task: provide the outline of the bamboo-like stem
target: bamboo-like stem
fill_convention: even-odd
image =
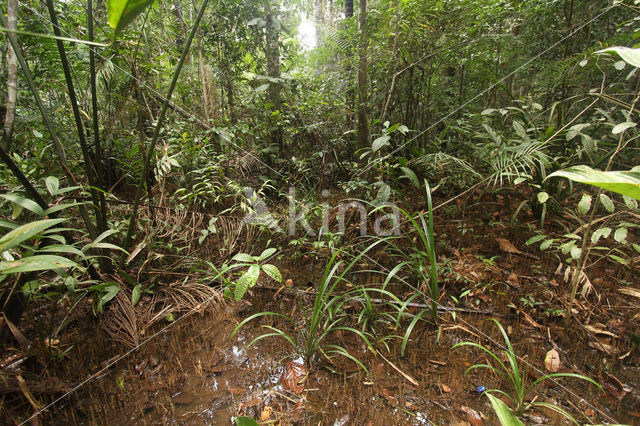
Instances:
[[[101,190],[106,190],[107,188],[103,173],[104,168],[102,152],[100,140],[98,114],[97,92],[95,62],[95,47],[89,44],[90,85],[91,93],[92,117],[92,128],[94,140],[95,158],[97,185]],[[107,230],[107,212],[104,192],[98,191],[97,195],[99,204],[97,207],[100,213],[96,216],[98,231],[101,234]],[[93,11],[93,0],[87,0],[87,19],[88,35],[89,41],[94,42]],[[103,249],[103,255],[98,259],[104,271],[108,273],[112,271],[112,266],[111,259]]]
[[[43,120],[53,142],[58,155],[58,160],[63,170],[72,184],[76,184],[75,178],[66,164],[66,155],[63,147],[58,137],[49,115],[41,99],[29,68],[24,58],[21,48],[14,33],[7,33],[7,37],[13,48],[20,66],[23,72],[24,77],[27,82],[42,116]],[[97,236],[95,228],[84,205],[80,204],[78,208],[87,228],[87,230],[92,239],[95,239]],[[0,22],[3,26],[7,26],[7,22],[3,13],[0,13]]]
[[[90,188],[90,193],[92,197],[96,220],[99,229],[101,228],[100,224],[103,223],[99,207],[98,198],[96,187],[95,171],[92,166],[92,162],[90,158],[83,127],[82,118],[78,104],[70,68],[64,45],[62,40],[56,40],[58,50],[68,91],[70,101],[75,121],[79,141],[85,165],[85,170],[89,184],[93,188]],[[48,10],[55,35],[59,37],[61,36],[57,15],[54,7],[53,0],[46,0]]]
[[[21,184],[29,195],[33,201],[35,201],[44,211],[49,207],[45,200],[41,196],[29,181],[27,177],[23,174],[19,167],[16,165],[11,156],[6,153],[4,149],[0,148],[0,158],[11,171]]]
[[[196,19],[188,39],[183,49],[182,54],[175,70],[174,74],[155,127],[154,132],[146,153],[143,171],[138,183],[132,211],[128,227],[127,233],[122,244],[123,250],[128,250],[135,226],[137,212],[142,194],[148,175],[151,160],[158,137],[163,124],[168,106],[187,55],[209,0],[204,0]],[[121,259],[122,264],[124,261],[124,255]],[[51,2],[51,0],[46,1]]]
[[[92,119],[92,128],[94,140],[95,157],[96,161],[97,184],[100,189],[106,189],[102,164],[103,158],[99,130],[97,93],[95,60],[95,47],[89,44],[90,85],[91,89]],[[100,191],[99,195],[100,209],[100,215],[98,225],[100,234],[106,230],[106,221],[107,217],[104,194]],[[94,42],[93,11],[93,0],[88,0],[87,5],[87,24],[89,41]]]

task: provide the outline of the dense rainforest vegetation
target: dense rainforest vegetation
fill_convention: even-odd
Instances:
[[[640,110],[640,0],[266,0],[262,1],[176,0],[6,0],[1,12],[0,147],[0,304],[0,410],[4,423],[119,424],[123,423],[240,424],[496,424],[640,423],[640,163],[638,118]]]

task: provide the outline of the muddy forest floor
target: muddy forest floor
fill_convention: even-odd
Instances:
[[[439,326],[420,320],[413,330],[403,357],[400,339],[390,339],[388,348],[375,355],[349,333],[330,335],[330,342],[342,346],[366,366],[367,372],[344,358],[334,357],[334,365],[320,357],[308,369],[283,339],[267,338],[250,347],[248,343],[266,331],[262,325],[274,325],[294,333],[292,325],[276,317],[252,321],[231,339],[231,332],[242,319],[260,311],[271,311],[302,318],[313,303],[313,293],[329,254],[286,245],[275,263],[292,285],[280,291],[277,282],[259,282],[240,303],[221,303],[194,315],[178,315],[174,323],[158,322],[141,337],[143,344],[133,351],[109,338],[87,299],[74,308],[65,332],[48,341],[71,306],[41,299],[31,304],[22,330],[31,345],[4,347],[0,393],[2,424],[20,424],[44,407],[48,408],[29,422],[39,424],[229,424],[233,416],[250,416],[260,421],[281,424],[387,425],[392,424],[497,424],[497,419],[478,387],[508,389],[487,369],[465,370],[476,363],[487,363],[487,355],[469,348],[450,349],[456,343],[470,340],[500,351],[503,340],[490,318],[497,318],[507,330],[516,352],[527,367],[530,382],[545,373],[545,355],[553,348],[560,354],[561,371],[587,375],[602,384],[604,391],[576,379],[560,379],[536,386],[529,396],[564,408],[581,423],[640,424],[640,350],[632,338],[640,328],[640,300],[618,292],[622,281],[637,284],[639,280],[637,264],[627,268],[599,262],[589,268],[588,275],[594,288],[589,295],[577,299],[569,329],[564,331],[561,313],[571,292],[555,256],[525,245],[536,219],[523,211],[515,224],[511,220],[517,201],[499,194],[472,194],[464,201],[436,211],[436,237],[441,288]],[[567,421],[548,410],[529,410],[524,418],[528,424],[561,424]],[[372,255],[376,262],[393,267],[383,250]],[[353,325],[361,308],[355,305],[345,309]],[[359,279],[371,284],[376,278],[363,273]],[[385,330],[382,335],[403,334],[405,330]],[[509,243],[526,254],[509,252]],[[377,265],[363,263],[361,269],[373,269]],[[172,275],[155,279],[175,280]]]

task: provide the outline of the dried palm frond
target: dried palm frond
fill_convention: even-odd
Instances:
[[[257,152],[250,151],[246,151],[241,153],[237,156],[229,161],[229,165],[231,169],[236,171],[241,176],[245,178],[259,171],[263,163],[260,159]]]
[[[143,325],[141,335],[147,329],[170,314],[183,313],[196,313],[200,314],[207,310],[217,310],[223,305],[223,295],[216,289],[207,285],[193,281],[187,281],[159,287],[153,297],[149,307],[141,317]]]
[[[137,315],[131,300],[131,294],[126,289],[122,288],[115,297],[112,303],[110,303],[101,323],[104,330],[113,340],[131,348],[136,347],[140,341],[140,335]]]

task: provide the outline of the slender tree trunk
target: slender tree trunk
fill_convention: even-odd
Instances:
[[[273,7],[279,7],[277,2],[272,6],[271,2],[267,0],[265,4],[267,10],[266,29],[266,41],[265,54],[267,62],[267,74],[269,77],[279,79],[280,73],[279,29],[274,14]],[[277,115],[273,113],[280,110],[281,104],[281,86],[279,82],[271,82],[267,91],[267,95],[271,113],[268,118],[267,122],[268,126],[268,143],[277,145],[280,153],[284,150],[280,120]]]
[[[236,116],[235,111],[234,100],[233,81],[230,75],[227,79],[226,89],[227,93],[227,97],[229,110],[229,118],[232,125],[236,124]]]
[[[173,13],[176,19],[176,24],[178,28],[178,34],[176,40],[176,45],[177,49],[181,51],[184,44],[184,40],[183,35],[187,35],[187,27],[186,23],[183,18],[182,2],[178,0],[174,1]]]
[[[464,82],[465,66],[463,63],[460,67],[459,75],[458,96],[458,105],[457,118],[461,117],[462,110],[462,106],[464,101]]]
[[[358,144],[358,148],[365,148],[369,146],[369,128],[367,112],[368,102],[368,77],[367,50],[368,44],[366,23],[367,11],[367,4],[366,0],[359,0],[359,32],[360,37],[358,50],[359,54],[358,79],[358,134],[357,138]]]
[[[209,97],[208,82],[207,76],[205,72],[205,67],[203,62],[202,47],[202,42],[200,36],[198,39],[198,59],[200,79],[201,84],[202,98],[202,106],[204,115],[207,119],[212,118],[211,113],[209,106],[210,101]]]
[[[17,97],[17,72],[18,65],[15,53],[7,37],[7,57],[7,94],[6,113],[4,119],[4,132],[0,147],[8,152],[11,146],[12,138],[14,129]],[[7,0],[7,19],[10,29],[17,30],[17,20],[18,4],[17,0]]]
[[[326,24],[325,15],[325,0],[314,0],[314,15],[315,37],[315,47],[319,47],[322,45],[324,37],[324,32]]]
[[[347,108],[346,123],[348,128],[351,129],[353,124],[353,116],[355,109],[355,95],[353,69],[351,61],[352,59],[352,51],[350,51],[346,59],[345,74],[347,76],[346,81],[346,104]],[[352,18],[354,13],[353,0],[345,0],[345,18],[348,19]]]
[[[384,122],[385,121],[395,90],[396,80],[398,76],[398,49],[399,27],[400,16],[399,13],[399,0],[395,0],[394,6],[395,8],[395,32],[392,49],[392,60],[393,64],[392,79],[388,95],[382,113],[380,122]]]

